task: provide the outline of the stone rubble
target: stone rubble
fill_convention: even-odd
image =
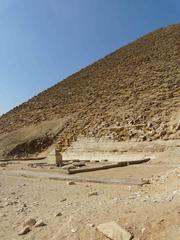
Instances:
[[[46,222],[45,224],[42,219],[41,219],[37,221],[35,225],[35,227],[39,227],[46,226]]]
[[[56,217],[62,216],[62,214],[63,213],[59,212],[55,214],[55,218]]]
[[[98,194],[98,192],[90,192],[88,195],[88,197],[95,196],[99,195]]]
[[[23,228],[18,232],[18,235],[24,235],[31,231],[30,227],[28,226],[27,226]]]
[[[36,220],[33,218],[28,218],[24,223],[24,227],[29,226],[31,227],[35,225],[36,224]]]
[[[105,235],[107,237],[112,240],[128,240],[132,239],[133,236],[123,228],[115,222],[106,222],[108,223],[103,223],[97,226],[98,231],[99,231]]]
[[[66,183],[68,184],[66,185],[75,185],[76,183],[72,181],[70,181]]]

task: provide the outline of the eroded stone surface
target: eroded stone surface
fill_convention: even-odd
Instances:
[[[103,223],[97,226],[97,229],[102,233],[109,238],[113,240],[128,240],[132,239],[132,235],[119,225],[115,222],[106,222],[108,223]]]

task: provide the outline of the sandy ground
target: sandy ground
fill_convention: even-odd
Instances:
[[[150,179],[150,183],[143,186],[139,186],[130,184],[114,185],[109,184],[83,183],[77,182],[73,185],[69,185],[67,181],[62,181],[50,179],[49,175],[64,175],[63,171],[57,168],[52,168],[48,166],[44,166],[35,168],[27,165],[31,162],[13,162],[4,167],[0,166],[0,240],[15,240],[19,239],[36,240],[64,240],[103,240],[108,239],[96,230],[98,224],[110,221],[114,221],[121,225],[133,235],[135,240],[176,240],[180,239],[180,148],[180,142],[176,141],[168,143],[166,140],[164,148],[158,148],[159,144],[148,154],[154,156],[150,162],[144,164],[87,173],[76,174],[77,177],[85,177],[97,179],[128,179],[132,181],[141,180],[141,178]],[[30,218],[41,219],[46,223],[46,226],[36,228],[32,227],[30,232],[22,236],[18,236],[18,232],[22,227],[25,220]],[[140,149],[144,148],[144,144],[139,148],[129,150],[125,153],[130,157],[135,154],[139,157]],[[147,142],[146,147],[156,146],[156,142]],[[60,212],[61,217],[55,215]]]

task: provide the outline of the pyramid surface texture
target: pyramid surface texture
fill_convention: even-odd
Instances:
[[[118,50],[102,59],[74,74],[7,113],[0,118],[0,134],[8,133],[19,129],[23,127],[34,126],[46,121],[50,121],[54,119],[63,119],[64,123],[63,127],[54,137],[55,141],[63,139],[67,139],[74,142],[78,136],[103,137],[119,141],[133,140],[138,141],[179,138],[179,128],[180,78],[180,24],[166,27],[155,31]]]

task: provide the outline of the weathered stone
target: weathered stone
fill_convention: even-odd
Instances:
[[[67,182],[67,185],[75,185],[75,182],[71,181]]]
[[[74,228],[72,229],[71,230],[72,234],[73,233],[77,232],[77,230],[78,229]]]
[[[32,226],[36,224],[36,220],[32,218],[27,219],[24,223],[24,226]]]
[[[55,218],[56,217],[62,216],[62,214],[63,213],[59,212],[55,214]]]
[[[38,220],[35,225],[35,227],[39,227],[47,225],[42,221],[44,220]]]
[[[15,212],[20,213],[25,211],[26,210],[22,207],[15,210],[17,211]]]
[[[30,227],[28,226],[27,226],[23,228],[19,231],[18,235],[24,235],[31,231]]]
[[[71,164],[72,165],[66,165],[61,168],[65,170],[71,169],[74,169],[75,167],[75,166]]]
[[[90,227],[95,227],[95,224],[91,223],[87,225]]]
[[[81,167],[87,165],[83,162],[76,162],[72,164],[77,167]]]
[[[97,226],[97,229],[107,237],[113,240],[128,240],[132,239],[132,235],[123,228],[120,226],[115,222],[106,222],[108,223],[103,223]]]
[[[59,201],[62,202],[63,202],[67,200],[66,198],[63,198]]]
[[[98,194],[98,192],[92,192],[88,194],[88,197],[95,196],[99,195]]]

